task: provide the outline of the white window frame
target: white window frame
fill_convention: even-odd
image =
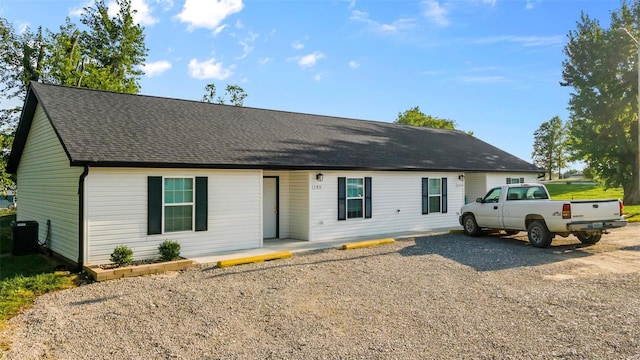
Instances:
[[[163,176],[162,181],[162,234],[168,233],[195,232],[195,176]],[[165,196],[165,179],[191,179],[192,183],[192,191],[191,202],[166,204]],[[168,232],[166,231],[165,222],[166,219],[165,210],[168,207],[186,206],[190,204],[192,209],[191,222],[191,229],[187,230],[170,231]]]
[[[429,213],[441,213],[442,211],[442,178],[433,178],[429,177],[427,186],[428,190],[428,198]],[[431,208],[431,198],[433,197],[438,197],[439,199],[438,204],[439,202],[438,211],[433,211]],[[439,193],[437,194],[432,194],[431,191],[431,184],[430,184],[432,180],[437,180],[439,189]]]
[[[345,184],[346,218],[347,220],[352,219],[363,219],[365,216],[365,181],[364,177],[347,177],[345,180]],[[358,197],[349,197],[349,180],[361,180],[362,184],[362,196]],[[359,217],[353,217],[349,216],[349,200],[360,200],[362,205],[361,210],[362,215]]]

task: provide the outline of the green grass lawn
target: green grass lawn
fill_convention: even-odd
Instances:
[[[623,199],[623,192],[622,188],[605,189],[598,185],[580,184],[550,183],[545,184],[552,198],[556,200],[564,200],[597,199]],[[630,222],[640,222],[640,205],[625,205],[624,211],[626,215],[626,219]]]
[[[25,306],[29,306],[36,297],[50,291],[74,287],[74,277],[67,274],[54,272],[59,263],[53,259],[40,254],[21,256],[11,256],[11,243],[12,233],[11,222],[15,220],[15,212],[0,217],[0,329],[4,326],[5,321],[19,313]]]
[[[0,329],[4,327],[5,321],[18,314],[24,307],[29,306],[36,297],[50,291],[69,288],[75,286],[75,276],[71,276],[65,272],[55,272],[54,270],[59,263],[49,257],[39,254],[15,257],[13,256],[6,256],[0,257]]]

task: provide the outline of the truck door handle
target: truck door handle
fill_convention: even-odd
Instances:
[[[493,209],[496,210],[498,209],[498,206],[496,205],[494,205]]]

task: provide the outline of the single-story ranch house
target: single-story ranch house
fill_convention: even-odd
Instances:
[[[483,195],[488,188],[507,182],[535,181],[541,169],[463,132],[307,114],[212,104],[201,102],[64,87],[32,82],[25,102],[7,169],[16,174],[19,195],[18,220],[37,220],[40,238],[54,252],[80,265],[107,263],[115,247],[124,244],[132,248],[136,259],[157,257],[159,244],[167,239],[179,242],[186,257],[261,247],[264,239],[296,239],[310,241],[439,229],[457,226],[460,206]]]

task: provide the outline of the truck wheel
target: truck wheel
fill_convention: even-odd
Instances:
[[[543,221],[533,221],[527,227],[529,243],[535,247],[541,248],[545,248],[550,245],[552,240],[552,236],[548,229]]]
[[[480,235],[480,229],[473,215],[471,214],[464,215],[463,222],[464,233],[467,235],[472,236],[476,236]]]
[[[576,234],[576,235],[580,241],[584,244],[589,244],[589,245],[598,243],[600,240],[602,236],[602,234],[591,234],[584,232],[580,232]]]

